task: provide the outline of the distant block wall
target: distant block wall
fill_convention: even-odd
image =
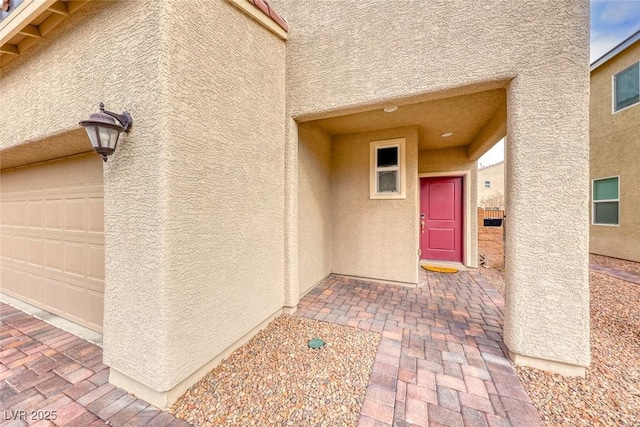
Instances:
[[[484,265],[488,267],[497,268],[504,268],[504,242],[503,238],[504,234],[504,227],[484,227],[484,208],[478,208],[478,253],[481,261],[484,256]]]

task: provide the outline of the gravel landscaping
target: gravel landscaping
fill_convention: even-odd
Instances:
[[[169,411],[176,416],[196,426],[238,425],[319,426],[354,426],[357,422],[380,338],[380,334],[295,316],[283,315],[273,321],[247,343],[235,351],[219,365],[185,393]],[[327,344],[318,350],[309,349],[306,342],[315,337],[321,337]]]
[[[599,264],[635,273],[640,275],[640,263],[602,256],[600,255],[590,254],[590,262],[592,263]]]
[[[596,425],[640,427],[640,311],[637,306],[640,299],[640,286],[601,274],[592,272],[590,276],[591,320],[591,363],[585,378],[568,378],[534,369],[518,367],[517,372],[542,418],[549,426],[592,426]],[[640,264],[623,261],[598,256],[596,261],[593,255],[591,261],[630,271],[640,271]],[[501,271],[488,269],[479,270],[491,285],[504,295],[504,279]]]

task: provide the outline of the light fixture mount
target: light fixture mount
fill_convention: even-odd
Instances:
[[[105,163],[108,156],[114,153],[121,134],[130,132],[132,125],[132,116],[126,111],[120,114],[105,110],[104,105],[101,101],[99,107],[100,111],[90,115],[89,119],[80,121],[79,124],[84,127],[95,151],[102,156]]]

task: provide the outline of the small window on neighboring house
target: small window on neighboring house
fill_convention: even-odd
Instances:
[[[638,61],[636,63],[614,75],[614,88],[613,92],[614,102],[614,112],[616,112],[636,104],[640,103],[640,67]]]
[[[371,142],[371,155],[370,159],[371,163],[370,178],[370,198],[375,199],[386,199],[405,198],[405,152],[405,139],[396,139],[392,140]]]
[[[491,182],[489,181],[485,181],[484,184],[485,188],[489,189],[491,186]]]
[[[619,177],[606,178],[593,180],[593,189],[592,196],[593,204],[592,221],[594,225],[619,225]]]

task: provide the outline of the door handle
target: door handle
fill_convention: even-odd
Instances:
[[[421,233],[424,233],[425,222],[423,219],[421,222]]]

